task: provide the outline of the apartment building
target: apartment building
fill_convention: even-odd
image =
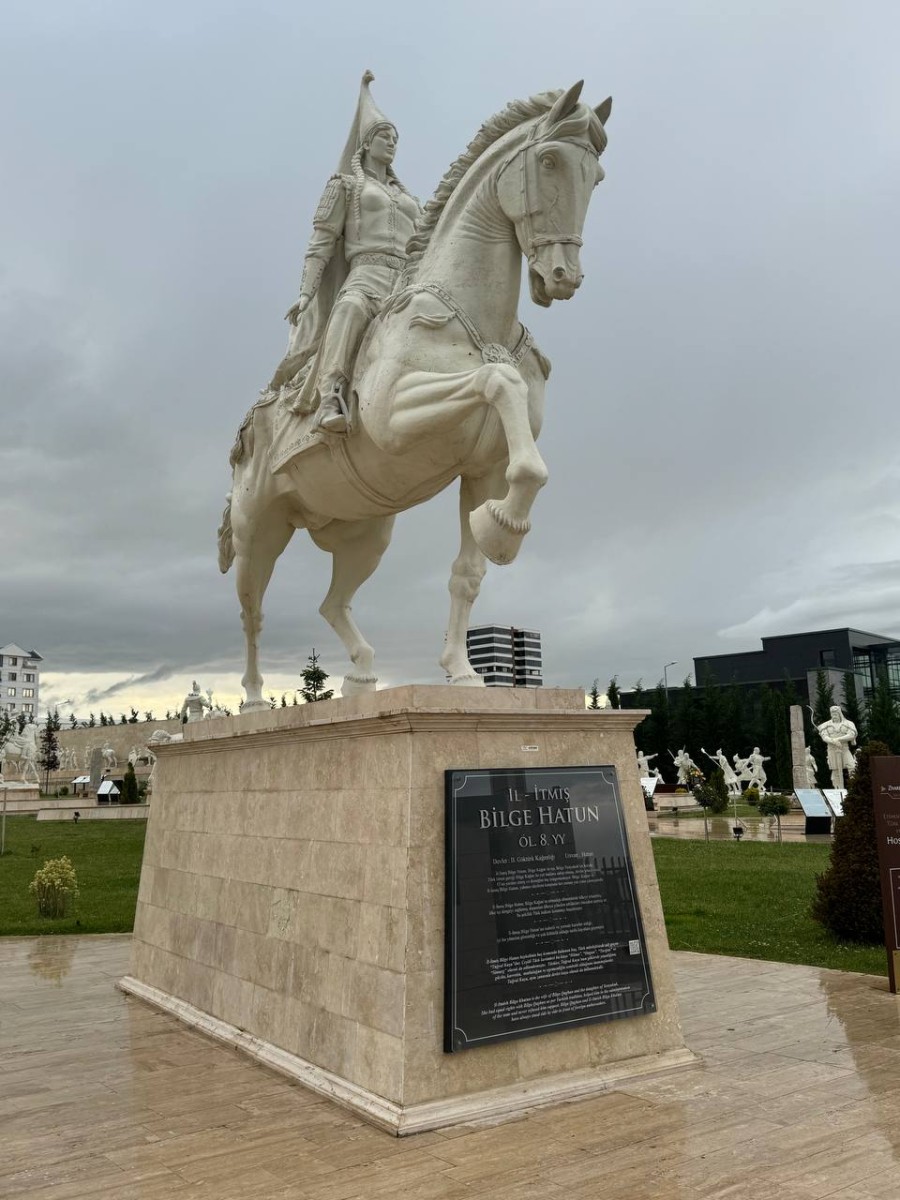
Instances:
[[[542,653],[540,632],[496,625],[482,625],[469,628],[467,632],[467,648],[470,661],[476,672],[484,677],[486,686],[542,687]]]
[[[40,663],[44,660],[34,649],[26,650],[13,642],[0,647],[0,706],[8,712],[18,714],[23,713],[36,717],[39,710]]]

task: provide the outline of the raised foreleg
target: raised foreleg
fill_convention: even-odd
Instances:
[[[486,568],[484,555],[477,545],[470,524],[470,517],[473,510],[487,500],[501,496],[505,490],[504,479],[504,463],[485,476],[478,478],[462,477],[460,481],[460,497],[459,504],[461,537],[459,553],[452,566],[449,587],[451,599],[450,612],[444,648],[439,663],[450,678],[451,685],[484,687],[484,679],[474,669],[469,660],[467,646],[467,633],[471,610],[478,596]]]
[[[351,603],[358,589],[374,572],[390,542],[395,517],[391,515],[355,521],[334,521],[310,534],[316,545],[332,554],[332,576],[330,588],[319,610],[343,642],[353,666],[343,676],[342,696],[376,689],[377,680],[374,670],[374,650],[364,637],[352,617]]]
[[[386,432],[376,431],[375,438],[388,453],[401,453],[440,434],[457,437],[462,421],[486,404],[497,413],[507,449],[506,494],[500,499],[489,498],[471,513],[470,522],[475,541],[487,558],[500,565],[513,561],[530,526],[529,514],[535,497],[548,478],[548,471],[537,449],[529,404],[529,386],[518,369],[510,364],[490,363],[469,371],[457,373],[410,372],[399,380]]]

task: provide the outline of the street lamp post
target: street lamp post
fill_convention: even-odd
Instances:
[[[668,666],[677,665],[678,660],[674,660],[664,665],[664,686],[667,709],[668,709],[669,698],[668,691],[667,674]]]

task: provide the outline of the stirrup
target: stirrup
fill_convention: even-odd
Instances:
[[[343,390],[340,381],[335,381],[330,389],[321,399],[316,427],[332,433],[346,433],[349,428],[349,416],[343,394]]]

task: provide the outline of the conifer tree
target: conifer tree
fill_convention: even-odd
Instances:
[[[139,801],[138,786],[133,764],[129,762],[127,765],[123,781],[120,803],[125,804],[137,804]]]
[[[842,700],[841,705],[843,714],[856,725],[858,735],[857,742],[862,745],[869,740],[867,733],[865,716],[859,703],[856,679],[854,672],[846,672],[843,677],[842,686]]]
[[[324,685],[329,676],[319,664],[318,656],[314,647],[307,661],[307,666],[302,670],[303,687],[299,689],[302,697],[306,703],[316,702],[332,698],[334,694],[333,689],[325,689]]]
[[[589,697],[588,708],[592,710],[598,710],[600,707],[600,694],[598,682],[595,678],[592,688],[588,694]]]
[[[868,721],[869,736],[874,740],[885,743],[891,753],[900,753],[900,716],[897,703],[893,697],[886,669],[882,669],[877,672],[876,685],[869,704]]]
[[[621,696],[619,687],[617,681],[617,675],[614,675],[609,682],[607,690],[607,695],[610,707],[617,709],[621,708]]]
[[[836,820],[829,865],[825,872],[817,877],[817,888],[811,912],[813,917],[839,939],[877,945],[883,938],[881,891],[871,777],[871,757],[888,755],[888,746],[872,740],[858,753],[856,770],[850,781],[843,807],[844,815]]]
[[[40,744],[39,764],[45,775],[44,789],[45,795],[49,790],[49,777],[52,772],[58,770],[60,766],[58,733],[61,727],[58,711],[52,713],[48,710],[46,723],[41,733]]]
[[[820,668],[816,674],[816,693],[813,707],[815,724],[819,725],[827,721],[830,715],[830,709],[835,703],[833,686],[827,682],[826,672]]]

